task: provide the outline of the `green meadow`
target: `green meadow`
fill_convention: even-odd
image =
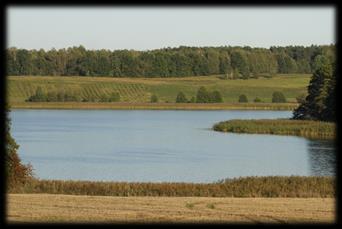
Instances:
[[[143,103],[150,102],[151,95],[157,95],[160,103],[174,103],[178,92],[182,91],[188,99],[195,97],[199,87],[204,86],[210,91],[217,90],[221,93],[224,102],[229,103],[234,103],[238,102],[238,98],[241,94],[245,94],[251,103],[257,97],[261,99],[261,102],[270,103],[272,99],[272,93],[276,91],[282,92],[289,103],[296,102],[296,97],[306,93],[308,84],[310,79],[310,74],[281,74],[271,78],[263,77],[245,80],[241,79],[231,80],[221,79],[219,75],[194,77],[174,78],[120,78],[98,77],[83,77],[77,76],[73,77],[33,76],[9,76],[7,79],[7,93],[8,99],[11,105],[22,103],[29,97],[34,94],[36,89],[40,86],[44,92],[63,90],[67,91],[78,92],[82,98],[92,97],[99,98],[103,95],[109,95],[114,92],[120,93],[120,102],[139,103]]]

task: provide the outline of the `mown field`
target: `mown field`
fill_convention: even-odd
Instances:
[[[273,224],[302,223],[335,223],[335,198],[235,198],[201,197],[119,197],[97,196],[84,196],[41,194],[9,194],[7,200],[7,213],[6,219],[8,223],[35,223],[39,222],[48,223],[240,223],[247,224],[269,223]]]
[[[175,102],[178,92],[182,91],[190,99],[195,96],[199,87],[204,86],[209,90],[218,90],[222,95],[224,102],[238,102],[239,95],[245,94],[251,103],[257,97],[264,102],[271,102],[272,92],[279,91],[284,94],[288,102],[295,102],[298,95],[305,94],[311,75],[305,74],[287,74],[285,75],[278,75],[272,78],[267,78],[261,77],[257,79],[252,79],[244,80],[240,79],[234,80],[224,80],[217,76],[190,77],[180,78],[120,78],[98,77],[76,77],[26,76],[11,76],[7,77],[7,93],[10,104],[14,106],[19,103],[23,103],[30,96],[34,94],[37,87],[40,86],[46,92],[53,90],[55,91],[64,88],[65,90],[76,91],[84,98],[89,96],[99,98],[103,94],[108,95],[113,92],[118,92],[121,98],[120,102],[127,102],[144,103],[149,102],[152,94],[156,94],[159,98],[159,102],[170,103]]]

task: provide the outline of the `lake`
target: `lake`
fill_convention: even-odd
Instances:
[[[110,181],[167,182],[196,182],[200,183],[217,181],[221,179],[248,176],[302,175],[306,176],[317,175],[321,176],[330,175],[335,175],[335,166],[336,162],[334,145],[332,141],[322,140],[309,140],[301,137],[289,136],[223,133],[210,130],[214,123],[226,120],[235,119],[287,118],[292,116],[292,111],[243,111],[239,110],[219,111],[119,110],[12,110],[10,116],[12,120],[12,135],[20,146],[18,153],[24,163],[31,163],[36,176],[42,179],[60,179]]]

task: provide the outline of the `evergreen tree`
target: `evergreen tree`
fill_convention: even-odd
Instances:
[[[176,103],[186,103],[188,101],[184,93],[183,92],[179,92],[176,98]]]
[[[331,89],[335,83],[334,82],[332,72],[332,66],[328,58],[320,55],[315,58],[314,71],[308,87],[308,94],[304,102],[300,104],[298,108],[294,110],[293,117],[295,119],[303,119],[324,120],[327,115],[327,109],[335,109],[332,107],[327,107],[327,104],[333,101],[334,95],[330,95],[330,98],[328,99],[330,93],[329,89]]]
[[[262,102],[260,98],[258,97],[257,96],[254,100],[255,104],[256,103]]]
[[[239,96],[239,100],[237,100],[241,103],[247,103],[248,101],[248,99],[246,95],[243,94]]]
[[[286,99],[283,93],[279,92],[274,92],[272,95],[272,103],[285,103],[286,101]]]
[[[209,103],[210,101],[210,96],[206,88],[202,86],[202,88],[201,86],[197,92],[196,101],[196,103]]]
[[[196,100],[194,96],[188,101],[191,103],[195,103],[196,101]]]
[[[220,92],[216,90],[211,93],[210,94],[210,101],[214,103],[222,103],[223,101],[223,99]]]
[[[157,103],[158,102],[158,98],[154,93],[151,97],[150,102],[153,103]]]

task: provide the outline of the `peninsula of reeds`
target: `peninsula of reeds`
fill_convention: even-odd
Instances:
[[[216,131],[238,133],[261,134],[289,135],[301,136],[313,139],[334,139],[336,134],[335,133],[335,123],[319,121],[303,120],[277,119],[270,120],[266,119],[254,120],[256,119],[246,120],[242,120],[237,119],[233,120],[230,120],[217,123],[212,127]]]

